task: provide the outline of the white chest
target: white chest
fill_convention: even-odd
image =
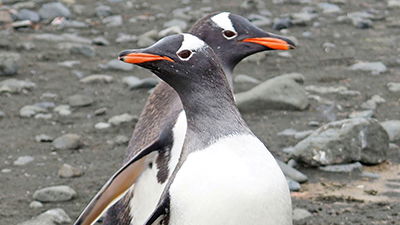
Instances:
[[[170,189],[171,204],[170,219],[170,225],[241,225],[245,224],[258,225],[287,225],[292,224],[290,195],[285,178],[275,160],[262,143],[256,137],[249,135],[233,136],[221,139],[206,149],[190,154],[178,173]]]

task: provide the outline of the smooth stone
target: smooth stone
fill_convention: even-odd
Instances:
[[[132,42],[136,42],[138,38],[136,35],[132,35],[123,33],[119,33],[117,38],[116,38],[115,42],[120,43]]]
[[[100,122],[98,123],[96,123],[94,127],[95,127],[95,129],[101,130],[106,129],[111,127],[111,124],[110,123]]]
[[[106,46],[110,44],[108,40],[105,38],[101,36],[94,38],[92,42],[93,42],[93,44],[101,46]]]
[[[6,115],[3,111],[0,111],[0,119],[3,119]]]
[[[282,171],[285,175],[286,176],[297,182],[302,183],[306,182],[308,181],[308,177],[299,171],[291,167],[285,163],[279,160],[276,160]]]
[[[122,26],[123,22],[122,16],[120,15],[116,15],[114,16],[110,16],[106,17],[102,20],[103,24],[104,24],[108,27],[115,27]]]
[[[53,186],[40,189],[34,192],[33,197],[36,200],[42,202],[59,202],[68,201],[74,198],[77,194],[75,190],[68,186],[64,185],[59,185],[61,186]]]
[[[48,210],[40,215],[29,220],[18,224],[19,225],[54,225],[67,224],[72,222],[71,218],[70,218],[64,210],[60,208],[55,208],[57,209],[52,209]]]
[[[186,30],[186,29],[188,26],[187,22],[183,21],[185,20],[176,19],[172,19],[172,20],[165,22],[163,26],[166,27],[171,27],[176,26],[180,28],[182,30]]]
[[[365,109],[374,110],[376,109],[378,105],[386,102],[387,101],[380,96],[378,95],[373,95],[370,99],[365,102],[361,104],[361,108]]]
[[[72,114],[71,109],[69,105],[60,105],[58,106],[53,109],[55,113],[56,111],[59,115],[63,116],[67,116],[71,114],[71,112]]]
[[[123,135],[119,135],[114,138],[114,143],[116,143],[118,145],[123,145],[128,143],[130,139],[126,136]]]
[[[363,177],[365,177],[373,179],[379,179],[381,176],[380,175],[376,173],[366,172],[362,172],[361,175]]]
[[[400,92],[400,83],[390,82],[388,84],[387,82],[387,87],[390,92]]]
[[[323,2],[325,3],[320,3],[319,2],[318,7],[323,10],[323,13],[328,14],[336,13],[340,13],[341,11],[340,7],[334,4],[328,3],[327,3]]]
[[[260,82],[259,80],[250,76],[242,74],[238,74],[240,75],[235,76],[234,81],[237,83],[246,83],[259,84]]]
[[[94,101],[91,97],[85,95],[81,95],[77,94],[79,95],[74,95],[69,97],[68,100],[68,104],[73,107],[81,107],[88,106],[92,105]]]
[[[389,136],[389,140],[392,141],[399,141],[400,139],[400,120],[388,120],[390,121],[385,121],[380,123],[385,130]]]
[[[268,18],[264,16],[255,14],[250,14],[252,15],[247,16],[247,19],[254,25],[258,27],[270,26],[272,23],[271,19]]]
[[[68,60],[70,61],[66,61],[60,62],[57,64],[63,67],[69,68],[73,68],[81,64],[81,62],[76,60]]]
[[[294,208],[292,214],[293,212],[293,221],[298,221],[304,219],[305,219],[312,216],[312,215],[308,210],[300,208]]]
[[[103,115],[106,114],[107,110],[107,108],[103,107],[101,108],[100,108],[96,110],[95,110],[94,114],[97,116]]]
[[[113,81],[113,77],[109,75],[101,74],[95,74],[93,75],[92,75],[85,77],[81,79],[80,80],[81,83],[111,83]]]
[[[68,164],[64,164],[59,168],[58,172],[58,176],[62,178],[67,178],[78,177],[83,175],[83,173],[82,169],[75,167],[72,166]]]
[[[112,10],[110,6],[102,5],[100,5],[95,8],[96,14],[98,17],[102,18],[107,17],[112,15]]]
[[[292,23],[295,25],[303,26],[310,25],[317,17],[318,19],[318,14],[306,11],[302,11],[304,12],[293,13],[290,15],[292,20]]]
[[[55,2],[51,3],[43,4],[41,8],[39,10],[39,14],[42,19],[51,20],[57,17],[67,17],[67,18],[71,17],[71,13],[69,9],[63,4],[59,2]]]
[[[362,164],[358,162],[354,162],[356,163],[347,164],[335,165],[331,165],[319,167],[320,170],[327,172],[336,172],[349,173],[354,171],[358,171],[361,172],[362,168]]]
[[[389,139],[388,135],[382,126],[375,119],[355,118],[331,122],[322,126],[306,138],[295,145],[291,157],[300,162],[313,166],[319,166],[348,163],[358,161],[367,164],[377,164],[386,160],[389,143]]]
[[[288,185],[289,189],[291,192],[295,192],[300,191],[301,187],[300,183],[298,183],[298,182],[291,179],[287,177],[286,178]]]
[[[9,10],[6,10],[0,9],[0,25],[2,25],[12,23],[13,19]],[[1,0],[0,3],[1,5]]]
[[[306,86],[305,89],[308,93],[309,92],[320,94],[336,94],[346,96],[358,96],[362,94],[358,91],[350,90],[346,87],[344,86],[339,86],[335,87],[331,86],[327,87],[310,85],[308,86]]]
[[[158,78],[148,77],[150,78],[145,78],[140,80],[135,83],[131,82],[127,85],[130,87],[128,88],[132,90],[134,89],[147,88],[147,89],[155,87],[160,81]],[[132,81],[134,80],[129,80]],[[125,83],[127,83],[126,81]]]
[[[3,173],[8,173],[12,172],[12,170],[8,168],[5,168],[0,171]]]
[[[59,34],[42,33],[40,34],[36,34],[32,35],[33,39],[38,40],[45,41],[58,42],[56,43],[67,42],[71,42],[85,44],[91,44],[92,42],[92,40],[88,38],[82,37],[75,34],[66,33],[58,35]]]
[[[13,163],[13,165],[18,166],[23,166],[28,164],[32,162],[33,160],[34,162],[34,157],[30,156],[21,156],[17,158]]]
[[[178,26],[173,26],[169,27],[160,31],[158,34],[158,35],[160,38],[170,35],[182,33],[182,29]]]
[[[90,26],[87,23],[79,21],[73,20],[63,20],[59,22],[53,25],[62,28],[86,28]]]
[[[309,104],[307,94],[301,85],[304,80],[304,76],[297,73],[290,74],[285,74],[268,80],[245,92],[239,93],[235,95],[236,102],[238,107],[241,112],[252,112],[262,110],[271,109],[300,110],[304,110]]]
[[[158,33],[157,30],[151,30],[147,32],[139,36],[138,35],[137,41],[137,45],[140,47],[146,47],[153,44],[158,37]]]
[[[39,113],[44,113],[48,111],[44,108],[39,106],[33,105],[27,105],[25,106],[24,106],[20,109],[19,114],[22,117],[32,117]]]
[[[104,65],[101,65],[101,68],[104,69],[113,70],[126,71],[130,71],[135,67],[131,64],[125,63],[117,59],[112,59],[114,60],[111,60]]]
[[[371,72],[372,75],[378,75],[387,71],[387,67],[381,62],[359,62],[355,64],[353,64],[350,68],[351,70],[355,70],[362,71]]]
[[[80,147],[82,145],[80,136],[76,134],[69,133],[61,136],[57,138],[53,141],[53,145],[56,149],[60,150],[71,149],[76,149]]]
[[[7,79],[0,82],[0,93],[14,93],[12,94],[20,93],[26,90],[32,90],[35,86],[36,88],[36,84],[30,81],[24,80],[11,79]]]
[[[74,43],[60,43],[59,45],[58,43],[58,48],[62,50],[67,50],[69,53],[74,54],[81,55],[89,57],[94,57],[96,54],[95,50],[92,46],[84,44]]]
[[[20,67],[21,55],[18,53],[5,51],[1,51],[3,52],[0,52],[0,76],[8,76],[17,74]]]
[[[316,121],[309,121],[308,124],[308,126],[313,127],[319,127],[321,125],[320,122]]]
[[[40,18],[39,14],[37,12],[27,9],[22,9],[16,15],[18,20],[29,20],[33,22],[39,22]]]
[[[272,28],[276,30],[279,30],[286,29],[292,26],[292,22],[291,19],[286,17],[287,18],[275,18],[273,21],[273,23]]]
[[[124,123],[132,122],[133,121],[139,119],[135,116],[131,115],[127,113],[125,113],[123,114],[114,116],[109,119],[108,122],[109,123],[115,126],[118,126]]]
[[[37,201],[32,201],[29,205],[30,208],[42,208],[43,206],[43,204],[41,202]]]
[[[388,3],[388,7],[393,9],[397,8],[400,8],[400,0],[388,0],[387,5]]]
[[[351,118],[371,118],[373,117],[375,112],[372,110],[366,110],[364,111],[357,111],[350,113],[348,117]]]
[[[52,118],[52,114],[48,113],[39,113],[35,115],[34,118],[37,119],[43,119],[47,120]]]
[[[48,135],[44,134],[40,134],[40,135],[35,136],[35,140],[38,142],[51,142],[55,139],[54,138]]]

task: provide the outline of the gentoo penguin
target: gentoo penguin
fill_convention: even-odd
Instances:
[[[104,220],[104,225],[117,224],[115,225],[143,224],[151,211],[156,205],[167,181],[175,167],[180,155],[186,130],[186,117],[179,97],[173,89],[165,82],[161,82],[150,95],[134,131],[128,147],[128,155],[125,161],[125,165],[120,171],[124,171],[125,167],[130,168],[129,172],[121,173],[119,177],[130,177],[121,179],[117,182],[111,178],[84,210],[75,223],[77,225],[86,225],[93,224],[102,213],[111,206]],[[288,38],[265,32],[253,25],[246,19],[240,16],[226,12],[209,14],[196,22],[189,32],[202,39],[212,47],[220,60],[230,85],[232,86],[232,72],[235,66],[244,58],[250,55],[261,51],[276,50],[286,50],[294,47],[294,43]],[[131,160],[148,147],[158,149],[152,153],[136,161]],[[127,194],[123,196],[129,187]]]
[[[210,47],[197,37],[189,34],[182,34],[166,37],[146,49],[129,50],[119,53],[122,61],[135,64],[150,70],[173,88],[180,97],[187,119],[187,129],[181,155],[177,165],[169,179],[157,206],[145,224],[182,225],[241,225],[245,224],[258,225],[292,225],[291,201],[290,194],[286,180],[276,161],[260,140],[254,136],[242,118],[234,102],[233,95],[219,60]]]

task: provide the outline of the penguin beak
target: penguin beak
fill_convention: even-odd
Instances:
[[[166,56],[162,56],[154,54],[140,52],[133,50],[127,50],[123,51],[119,54],[118,59],[124,62],[134,64],[139,64],[147,62],[163,60],[173,62],[175,61]]]
[[[296,48],[296,46],[293,41],[285,37],[280,36],[278,35],[266,33],[268,34],[264,37],[260,37],[248,38],[243,39],[242,42],[248,42],[253,43],[267,47],[274,50],[287,50]]]

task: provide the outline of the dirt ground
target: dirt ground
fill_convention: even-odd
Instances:
[[[89,200],[121,164],[126,150],[126,145],[109,144],[117,135],[124,135],[130,137],[134,124],[128,124],[99,131],[93,127],[96,123],[108,120],[111,116],[127,113],[139,116],[148,95],[148,89],[129,90],[120,80],[125,76],[132,75],[142,78],[149,77],[149,72],[137,67],[130,71],[103,70],[99,65],[114,59],[121,50],[137,47],[135,43],[115,43],[119,32],[139,35],[151,29],[161,30],[163,23],[171,18],[173,9],[189,6],[195,11],[202,7],[210,7],[210,11],[224,10],[246,16],[258,11],[240,8],[242,1],[235,0],[205,1],[191,1],[187,6],[176,0],[161,1],[151,0],[135,0],[132,8],[126,7],[125,1],[84,0],[75,2],[85,6],[85,14],[73,14],[73,19],[90,23],[90,28],[60,30],[46,24],[34,29],[3,31],[0,49],[21,53],[21,67],[15,79],[28,79],[36,83],[36,88],[26,93],[0,95],[0,109],[7,115],[0,120],[0,169],[12,169],[7,173],[0,173],[0,224],[16,224],[27,220],[48,209],[59,207],[64,209],[72,219],[76,218]],[[296,37],[299,43],[297,49],[290,52],[293,57],[283,57],[272,51],[260,62],[241,62],[234,74],[247,74],[262,81],[285,73],[298,72],[305,76],[305,85],[330,86],[344,86],[360,92],[361,96],[347,97],[336,95],[324,95],[323,97],[335,102],[339,109],[333,112],[337,120],[347,118],[349,113],[360,110],[360,105],[376,93],[387,100],[376,109],[375,118],[380,121],[400,119],[400,96],[389,92],[386,86],[387,82],[400,82],[400,9],[387,9],[387,1],[367,0],[331,0],[342,8],[342,13],[332,15],[320,13],[316,20],[320,25],[292,26],[284,35]],[[367,179],[358,173],[346,174],[332,174],[312,168],[300,168],[311,179],[301,187],[301,191],[292,193],[294,207],[304,208],[311,212],[313,216],[295,223],[311,225],[348,224],[400,224],[400,150],[392,149],[387,162],[376,166],[364,166],[364,170],[380,174],[379,179]],[[277,158],[287,161],[288,157],[282,150],[298,141],[276,135],[284,129],[309,130],[309,121],[329,122],[323,105],[313,100],[306,111],[266,111],[242,115],[251,128]],[[19,117],[19,111],[22,106],[44,101],[41,97],[46,92],[54,93],[59,96],[53,100],[56,105],[67,103],[68,97],[77,93],[93,97],[95,103],[87,107],[74,108],[71,115],[65,117],[55,114],[48,120]],[[34,40],[31,35],[41,33],[75,33],[87,38],[104,37],[111,42],[106,46],[95,46],[96,56],[90,57],[67,54],[56,47],[57,43]],[[56,203],[45,203],[43,208],[30,208],[29,204],[33,201],[32,194],[35,190],[52,185],[69,185],[78,192],[77,197],[71,201]],[[37,143],[34,136],[41,134],[57,137],[65,133],[75,133],[82,136],[84,144],[79,150],[54,150],[52,143]],[[350,12],[374,10],[386,19],[374,21],[372,29],[357,29],[353,25],[337,22],[337,17]],[[118,27],[105,27],[94,14],[94,8],[100,3],[111,6],[114,14],[123,16],[124,24]],[[358,61],[381,61],[388,67],[388,71],[378,76],[363,72],[350,71],[348,67]],[[275,4],[265,0],[273,18],[289,13],[299,12],[305,6],[315,7],[320,1],[315,0],[308,4]],[[110,84],[82,84],[72,71],[77,70],[86,75],[95,74],[107,74],[113,76],[114,82]],[[75,178],[61,178],[56,174],[63,162],[82,168],[85,175]],[[166,18],[128,23],[130,18],[146,15],[154,15],[164,13]],[[13,162],[20,156],[34,156],[34,162],[23,166],[14,166]],[[71,68],[60,67],[58,63],[68,60],[79,60],[81,64]],[[22,50],[20,44],[33,41],[35,48],[30,50]],[[240,83],[236,87],[236,93],[249,89],[252,85]],[[94,116],[94,112],[101,107],[107,108],[106,115]],[[311,31],[311,37],[303,37],[304,31]],[[325,43],[333,43],[335,47],[327,49]],[[274,32],[270,25],[262,28]],[[13,77],[0,77],[1,81]]]

